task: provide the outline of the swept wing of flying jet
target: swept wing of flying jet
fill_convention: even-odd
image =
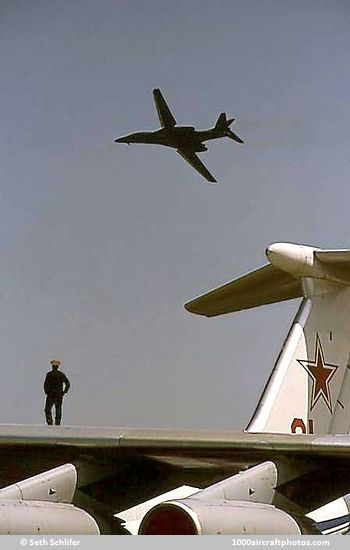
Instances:
[[[159,89],[154,89],[153,94],[156,108],[161,126],[161,129],[151,132],[140,132],[134,133],[115,139],[116,143],[124,143],[157,144],[175,148],[180,155],[198,172],[209,182],[216,183],[215,179],[202,162],[196,154],[208,150],[203,142],[224,137],[228,137],[239,143],[244,141],[231,131],[230,126],[235,119],[227,119],[226,114],[221,113],[214,127],[206,130],[196,130],[191,126],[178,126],[176,121]]]
[[[301,304],[250,422],[244,432],[185,431],[105,428],[0,425],[0,483],[0,533],[29,534],[33,525],[40,526],[41,532],[47,534],[121,533],[125,530],[142,534],[305,534],[343,532],[349,529],[350,485],[348,474],[350,463],[350,341],[348,328],[350,316],[350,250],[326,250],[286,243],[275,243],[267,248],[267,265],[188,302],[185,309],[197,314],[211,317],[302,296]],[[326,508],[331,511],[331,517],[324,516]]]

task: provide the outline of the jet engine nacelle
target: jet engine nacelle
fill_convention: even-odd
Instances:
[[[89,514],[73,505],[69,504],[29,501],[0,502],[0,535],[99,535],[99,529],[96,522]]]
[[[288,514],[272,505],[245,501],[202,501],[195,498],[165,502],[155,507],[147,513],[143,519],[139,529],[139,535],[275,535],[301,535],[301,530],[297,522]]]
[[[315,253],[318,249],[313,247],[288,243],[274,243],[267,248],[266,253],[269,260],[273,265],[298,277],[319,277],[323,278],[324,274],[324,270],[315,257]]]
[[[205,144],[201,144],[199,145],[195,148],[195,152],[204,152],[208,150],[207,146]]]

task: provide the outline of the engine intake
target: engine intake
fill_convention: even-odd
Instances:
[[[269,504],[255,503],[244,501],[199,501],[195,497],[182,500],[165,502],[155,507],[146,514],[141,523],[138,535],[275,535],[301,535],[301,530],[297,522],[285,512]]]

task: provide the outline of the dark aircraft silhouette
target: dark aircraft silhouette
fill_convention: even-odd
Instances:
[[[161,125],[161,129],[151,132],[141,132],[133,133],[114,140],[115,142],[122,143],[136,143],[157,144],[175,148],[182,157],[209,182],[216,183],[215,179],[195,153],[203,152],[208,149],[202,142],[223,137],[228,137],[239,143],[245,143],[235,134],[229,128],[235,118],[227,119],[225,113],[220,114],[214,127],[206,130],[197,130],[192,126],[177,126],[177,123],[168,106],[160,90],[155,88],[153,95],[158,115]]]

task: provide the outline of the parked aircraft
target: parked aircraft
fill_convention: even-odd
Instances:
[[[350,316],[350,250],[327,250],[285,243],[276,243],[266,248],[269,264],[193,300],[184,306],[191,312],[211,317],[272,303],[302,297],[302,302],[254,413],[245,432],[181,431],[75,427],[0,426],[1,486],[8,485],[0,493],[0,533],[30,534],[34,524],[37,534],[119,533],[158,534],[200,534],[261,535],[312,534],[349,532],[350,484],[348,477],[350,462],[350,341],[348,328]],[[26,481],[9,486],[21,478]],[[56,518],[51,525],[49,517]]]
[[[224,137],[228,137],[239,143],[243,144],[243,140],[230,130],[230,125],[234,122],[235,118],[227,119],[226,113],[221,113],[214,127],[206,130],[196,130],[191,126],[178,126],[176,121],[159,89],[154,89],[153,95],[157,111],[161,126],[161,129],[151,132],[140,132],[134,133],[115,139],[116,143],[124,143],[157,144],[175,148],[182,157],[209,182],[216,183],[215,179],[195,153],[203,152],[208,149],[203,142]]]

